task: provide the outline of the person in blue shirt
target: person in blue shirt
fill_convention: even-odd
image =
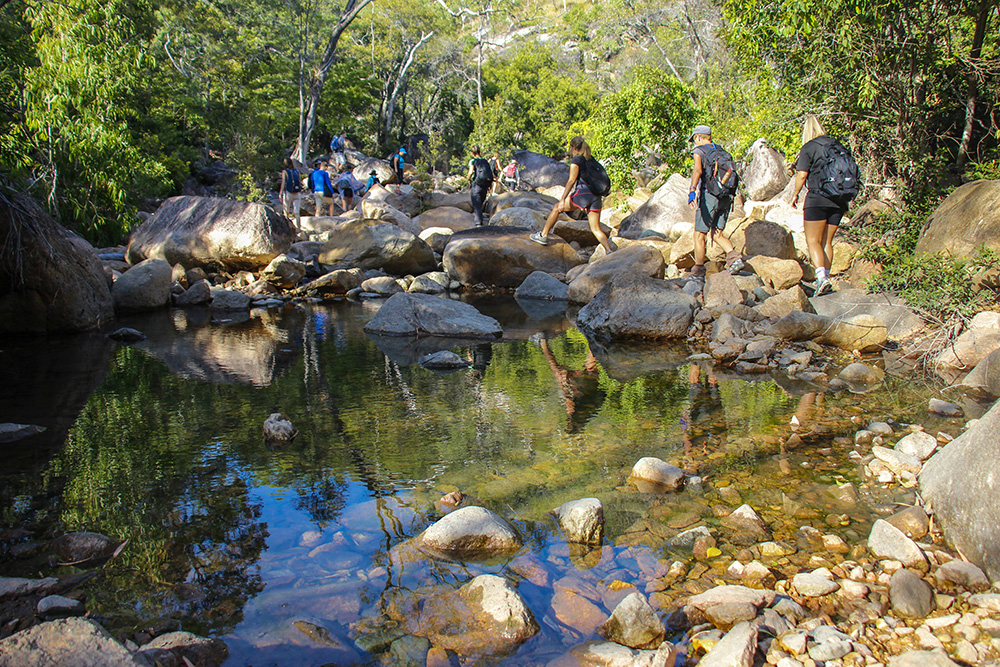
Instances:
[[[355,194],[362,195],[365,190],[364,185],[358,181],[346,165],[341,168],[341,172],[336,181],[335,189],[341,194],[343,210],[346,212],[354,208],[354,204],[353,199]]]
[[[346,134],[342,132],[341,133],[333,136],[330,145],[331,155],[334,165],[338,168],[346,164],[345,150],[346,146]]]
[[[398,184],[404,184],[403,175],[407,151],[404,147],[400,147],[395,155],[394,154],[391,160],[391,167],[395,170],[397,183]]]
[[[322,213],[322,207],[325,202],[328,206],[328,216],[334,216],[334,189],[326,168],[329,163],[325,160],[320,160],[310,175],[309,180],[314,196],[316,215],[321,217]]]
[[[376,171],[372,170],[365,184],[365,191],[369,190],[376,184],[381,184]]]

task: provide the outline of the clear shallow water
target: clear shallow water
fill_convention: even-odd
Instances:
[[[684,528],[704,524],[718,531],[718,508],[749,501],[770,523],[777,539],[794,540],[794,530],[807,522],[850,541],[865,537],[872,519],[906,494],[867,487],[849,457],[853,432],[875,418],[911,419],[958,434],[955,424],[920,414],[931,390],[906,382],[867,396],[816,394],[784,377],[741,379],[688,364],[687,346],[593,346],[550,304],[526,304],[500,299],[476,302],[504,325],[505,340],[493,344],[371,339],[360,330],[379,304],[340,304],[265,312],[248,319],[215,321],[204,311],[169,311],[124,321],[146,333],[148,340],[131,347],[116,346],[99,335],[4,343],[0,355],[5,381],[0,400],[0,420],[44,425],[47,432],[7,446],[0,468],[0,529],[27,528],[37,540],[74,530],[91,530],[131,540],[124,553],[87,585],[88,608],[114,632],[129,635],[163,617],[178,621],[183,629],[224,638],[232,653],[227,665],[369,664],[375,659],[352,646],[357,630],[397,625],[409,606],[488,571],[514,577],[543,630],[508,657],[483,657],[481,664],[543,665],[587,638],[621,598],[663,574],[672,560],[691,556],[665,543]],[[412,557],[405,543],[446,511],[437,500],[455,488],[516,524],[527,545],[513,562],[482,565],[443,563]],[[547,512],[563,502],[587,496],[601,497],[607,519],[605,549],[588,555],[570,551]],[[641,493],[625,484],[629,469],[640,456],[658,456],[706,477],[706,488],[665,496]],[[428,371],[413,363],[421,354],[444,347],[470,359],[472,367],[448,375]],[[286,414],[300,431],[290,446],[270,449],[262,439],[262,421],[273,411]],[[6,575],[36,576],[44,556],[0,560]],[[723,555],[706,566],[705,578],[721,577],[739,547],[722,542]],[[667,590],[651,596],[665,610],[676,595]],[[853,482],[856,496],[845,499],[837,486]],[[301,630],[301,621],[326,629],[329,636]],[[802,443],[782,447],[794,430]]]

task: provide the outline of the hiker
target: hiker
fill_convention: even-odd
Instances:
[[[364,185],[357,180],[350,169],[345,165],[341,167],[341,172],[337,178],[335,184],[335,191],[339,192],[342,200],[343,212],[351,211],[354,207],[353,199],[355,194],[361,195],[365,190]]]
[[[599,171],[606,179],[606,172],[593,156],[589,146],[582,136],[574,136],[570,143],[570,154],[571,158],[569,178],[560,200],[553,207],[541,232],[529,235],[530,240],[543,245],[548,245],[548,234],[555,225],[560,214],[576,208],[587,211],[590,229],[607,254],[614,251],[600,225],[600,216],[603,205],[603,197],[595,193],[591,186],[596,185],[592,174]]]
[[[369,176],[365,184],[365,192],[369,191],[374,185],[381,184],[376,171],[372,170],[369,174]]]
[[[346,145],[346,133],[342,132],[339,134],[335,134],[331,140],[330,148],[334,166],[338,169],[346,164],[346,158],[344,152]]]
[[[726,253],[725,263],[730,273],[737,274],[745,266],[741,255],[723,233],[732,205],[738,179],[732,157],[720,146],[712,142],[711,129],[705,125],[697,125],[688,139],[696,145],[693,151],[694,163],[688,198],[689,206],[696,210],[694,237],[695,263],[690,272],[693,278],[704,279],[706,272],[705,266],[708,243],[718,243]]]
[[[301,196],[302,186],[300,173],[294,168],[294,164],[289,156],[283,159],[284,169],[281,173],[279,196],[283,205],[283,212],[287,218],[294,211],[295,228],[301,230]]]
[[[494,179],[493,181],[491,190],[494,195],[501,193],[501,185],[500,178],[502,167],[498,151],[494,153],[490,161],[490,164]]]
[[[510,162],[503,168],[503,173],[504,185],[508,191],[515,191],[518,185],[518,164],[516,160],[512,158]]]
[[[796,163],[796,175],[792,203],[793,208],[797,207],[800,191],[808,181],[808,189],[803,206],[804,232],[810,258],[815,268],[816,278],[814,295],[819,296],[831,292],[833,288],[829,278],[833,255],[833,239],[851,201],[857,194],[860,184],[856,162],[839,141],[827,135],[819,120],[812,113],[805,117],[802,135],[803,144]]]
[[[401,185],[404,183],[403,178],[405,162],[405,159],[407,152],[404,147],[400,147],[397,152],[392,156],[390,164],[396,173],[397,184]]]
[[[322,204],[328,203],[328,216],[334,216],[334,190],[327,170],[328,160],[317,160],[316,167],[310,174],[309,180],[314,196],[316,215],[321,217],[322,213]]]
[[[472,150],[473,157],[469,163],[467,178],[470,182],[471,201],[475,217],[475,227],[483,226],[483,205],[489,193],[495,178],[490,162],[481,157],[480,148],[475,145]]]

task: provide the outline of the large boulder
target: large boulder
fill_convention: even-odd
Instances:
[[[361,201],[360,209],[362,214],[362,218],[384,222],[391,223],[412,234],[417,237],[424,229],[412,220],[405,213],[383,202],[378,202],[369,200]]]
[[[437,265],[432,249],[420,238],[393,224],[367,220],[355,220],[347,223],[325,243],[319,255],[319,263],[336,268],[380,269],[396,275],[418,274],[434,270]]]
[[[859,315],[843,320],[839,320],[801,311],[793,311],[773,324],[766,330],[766,334],[791,341],[810,340],[823,344],[832,345],[845,350],[872,351],[882,350],[887,339],[886,327],[881,321],[870,315]]]
[[[947,374],[951,372],[971,369],[981,362],[984,358],[994,351],[1000,348],[1000,330],[994,329],[977,328],[965,331],[946,348],[938,354],[934,361],[935,369],[940,373]]]
[[[151,667],[154,663],[144,656],[134,655],[93,620],[78,618],[67,618],[39,624],[0,640],[0,665],[7,667],[78,667],[82,665],[93,665],[103,667]]]
[[[779,223],[766,220],[754,220],[743,230],[744,240],[743,254],[751,257],[758,255],[787,260],[794,260],[797,256],[794,240],[790,231]]]
[[[621,223],[619,230],[620,235],[627,238],[637,238],[646,230],[656,231],[668,236],[672,227],[678,222],[695,223],[695,212],[688,204],[689,180],[679,174],[673,174],[650,198]]]
[[[390,183],[394,181],[395,177],[395,172],[388,161],[375,158],[361,156],[362,158],[352,170],[353,176],[363,183],[367,181],[371,172],[375,171],[380,183]]]
[[[478,561],[513,555],[520,549],[523,543],[518,533],[506,520],[487,509],[477,506],[467,506],[450,513],[437,521],[416,538],[418,548],[433,555],[452,559]]]
[[[575,242],[584,247],[594,246],[599,242],[590,228],[589,222],[586,218],[578,219],[560,216],[553,228],[553,233],[570,243]],[[612,229],[603,223],[599,223],[601,229],[605,235],[610,237]]]
[[[751,160],[744,170],[744,184],[749,200],[768,200],[780,194],[789,181],[783,156],[777,151],[769,146],[765,139],[761,138],[753,143],[749,152]]]
[[[113,303],[107,279],[96,250],[81,238],[59,225],[34,201],[22,194],[4,194],[0,199],[0,238],[5,239],[0,250],[0,334],[70,332],[94,328],[113,317]]]
[[[285,252],[296,239],[297,233],[290,221],[270,207],[255,203],[208,197],[179,196],[167,199],[151,217],[132,233],[127,252],[127,260],[134,265],[148,258],[164,259],[172,265],[179,263],[188,268],[199,266],[236,270],[255,270],[267,265],[272,259]]]
[[[455,233],[445,248],[442,261],[445,270],[451,278],[466,286],[482,284],[486,286],[516,288],[534,271],[558,274],[563,274],[583,261],[570,245],[550,237],[548,246],[542,246],[530,241],[528,229],[486,226],[481,228]]]
[[[414,218],[414,222],[424,230],[432,228],[445,228],[455,231],[461,231],[475,227],[475,219],[473,214],[462,209],[452,206],[443,206],[427,210]]]
[[[975,366],[961,382],[961,386],[968,391],[978,396],[994,399],[1000,398],[1000,350],[996,350],[988,355]]]
[[[535,271],[529,275],[515,291],[515,297],[519,299],[539,299],[561,301],[568,300],[568,286],[564,283],[551,275],[541,271]]]
[[[480,313],[475,307],[462,302],[419,293],[399,293],[389,298],[364,328],[365,332],[395,336],[441,336],[459,338],[499,338],[502,334],[502,329],[497,321]]]
[[[546,213],[535,209],[517,206],[504,208],[493,215],[489,221],[489,225],[493,226],[526,229],[533,231],[542,231],[547,217]]]
[[[763,282],[771,286],[776,290],[784,290],[797,285],[803,279],[803,271],[798,262],[790,259],[779,259],[772,256],[758,255],[752,256],[746,262]]]
[[[566,184],[569,177],[569,164],[535,152],[522,150],[516,152],[514,156],[518,163],[521,179],[534,188],[547,188]]]
[[[431,209],[443,207],[451,207],[458,208],[467,212],[472,213],[473,209],[469,192],[456,192],[452,193],[435,190],[425,194],[423,198],[423,204],[427,209]]]
[[[936,524],[942,528],[946,540],[960,553],[982,569],[993,582],[1000,580],[1000,505],[995,501],[1000,495],[1000,420],[1000,401],[981,418],[927,461],[919,477],[921,495],[932,506]]]
[[[137,264],[118,278],[112,287],[112,294],[116,310],[122,312],[152,310],[166,306],[169,302],[172,271],[171,266],[163,259],[147,259]]]
[[[662,254],[647,246],[638,244],[620,250],[590,263],[577,275],[573,279],[569,286],[568,298],[571,302],[584,304],[590,302],[609,280],[617,276],[643,276],[651,278],[663,278],[665,266]]]
[[[849,288],[811,299],[812,307],[818,315],[841,319],[861,314],[872,315],[887,326],[887,333],[890,338],[899,340],[924,330],[924,321],[899,296],[889,293],[880,293],[870,294],[864,289]]]
[[[541,193],[526,191],[511,191],[492,196],[486,202],[486,211],[493,215],[507,208],[519,207],[532,209],[547,214],[551,211],[552,207],[558,200],[554,197]]]
[[[926,253],[948,252],[957,257],[964,257],[976,254],[979,246],[1000,251],[1000,180],[978,180],[961,186],[952,192],[932,214],[925,224],[916,248],[917,252]]]
[[[625,275],[609,281],[586,306],[581,309],[577,317],[577,326],[601,338],[620,339],[651,339],[682,338],[686,336],[697,302],[693,297],[660,279]]]

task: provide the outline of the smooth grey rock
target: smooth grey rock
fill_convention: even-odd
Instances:
[[[940,586],[956,586],[974,592],[984,591],[990,588],[990,583],[985,574],[981,569],[972,563],[959,560],[953,560],[941,565],[935,573],[935,578]]]
[[[897,442],[894,448],[897,451],[921,461],[928,459],[936,449],[938,444],[936,438],[928,433],[922,431],[918,431],[905,436]]]
[[[297,432],[291,421],[281,413],[272,413],[265,421],[263,425],[263,431],[265,439],[278,442],[289,442],[296,436]]]
[[[958,664],[951,660],[943,649],[938,649],[930,651],[912,650],[897,656],[891,657],[887,667],[959,667]]]
[[[67,616],[75,616],[82,615],[86,611],[83,603],[78,600],[58,595],[49,595],[38,601],[37,608],[38,614],[46,618],[51,618]]]
[[[506,521],[487,509],[476,506],[467,506],[454,511],[439,520],[424,531],[417,539],[417,547],[432,554],[460,560],[481,560],[513,554],[521,548],[522,542],[516,530]]]
[[[112,294],[117,311],[124,312],[151,310],[163,307],[169,303],[172,267],[163,259],[148,259],[137,264],[120,276],[112,285]]]
[[[569,283],[568,298],[572,303],[588,304],[609,282],[618,277],[632,278],[645,277],[652,279],[663,279],[665,264],[661,253],[644,245],[636,244],[619,250],[587,264]]]
[[[219,287],[213,287],[211,290],[212,297],[211,306],[212,310],[235,312],[239,312],[249,310],[252,301],[251,297],[241,292],[233,290],[229,290]]]
[[[577,317],[577,326],[590,332],[599,338],[610,339],[661,339],[686,337],[697,303],[695,299],[665,282],[658,279],[623,276],[608,282],[587,305],[580,310]]]
[[[57,556],[63,563],[74,563],[93,560],[108,557],[121,545],[121,541],[98,533],[90,532],[71,532],[60,536],[52,540],[49,544],[49,550]]]
[[[635,463],[630,476],[661,485],[669,489],[677,489],[684,480],[684,471],[655,457],[644,457]]]
[[[450,350],[444,350],[423,356],[419,359],[418,363],[425,368],[436,370],[448,370],[468,367],[471,363]]]
[[[792,583],[796,591],[801,595],[805,597],[820,597],[835,592],[840,589],[839,585],[829,577],[813,572],[795,574]]]
[[[389,296],[405,291],[396,278],[389,276],[379,276],[377,277],[369,278],[363,281],[360,286],[366,292],[376,294],[380,296]]]
[[[755,141],[748,152],[750,160],[744,169],[744,182],[748,198],[752,200],[764,201],[769,200],[781,193],[789,181],[784,159],[778,151],[767,145],[766,139],[760,138]]]
[[[672,174],[667,181],[656,190],[653,195],[621,223],[618,233],[627,238],[639,238],[644,231],[651,230],[656,231],[669,237],[672,227],[679,222],[694,224],[695,211],[687,205],[688,179],[679,174]]]
[[[906,567],[910,567],[922,571],[928,571],[928,564],[925,557],[919,547],[900,530],[885,520],[880,519],[875,521],[868,538],[868,547],[871,552],[880,558],[898,560]]]
[[[894,614],[904,618],[918,619],[925,618],[934,608],[934,591],[920,576],[908,569],[900,569],[893,574],[890,580],[889,589],[890,600]]]
[[[40,579],[31,579],[15,577],[0,577],[0,600],[4,600],[27,595],[47,593],[58,585],[58,579],[51,577]]]
[[[934,414],[946,417],[958,418],[963,416],[964,412],[961,406],[950,402],[935,398],[930,398],[928,405],[928,412]]]
[[[750,544],[770,540],[771,534],[765,523],[751,506],[747,504],[743,504],[721,520],[722,525],[731,531],[730,539],[736,544]]]
[[[842,379],[848,382],[863,384],[876,384],[882,381],[882,376],[880,372],[861,362],[856,362],[850,364],[842,369],[838,375]]]
[[[207,280],[199,280],[190,285],[184,292],[174,297],[174,304],[177,306],[183,306],[198,305],[208,303],[212,301],[212,290],[211,286]]]
[[[568,300],[569,286],[547,273],[540,271],[535,271],[528,276],[515,291],[515,297],[519,299],[534,299],[557,300],[563,301]]]
[[[719,604],[742,603],[751,604],[758,608],[770,605],[775,601],[777,595],[774,591],[763,589],[753,589],[740,585],[721,585],[687,599],[685,604],[702,611]]]
[[[543,246],[530,241],[528,230],[517,228],[487,226],[453,234],[442,255],[442,264],[449,277],[466,286],[481,284],[491,287],[517,288],[534,271],[559,274],[564,274],[574,267],[583,264],[583,260],[570,245],[550,234],[548,245]]]
[[[673,666],[675,662],[676,648],[669,642],[664,642],[658,651],[634,649],[609,641],[588,641],[572,648],[569,654],[574,662],[570,663],[582,667],[656,667]]]
[[[42,623],[0,640],[0,667],[81,667],[85,666],[114,667],[153,667],[153,663],[140,654],[133,655],[96,622],[82,618],[73,617]]]
[[[851,640],[832,639],[812,646],[808,650],[809,657],[818,662],[825,662],[841,658],[851,652],[852,648]]]
[[[460,338],[475,338],[492,339],[502,336],[502,329],[497,321],[480,313],[476,308],[463,302],[422,294],[406,294],[392,295],[363,329],[367,332],[395,336],[442,336]]]
[[[322,298],[328,296],[343,295],[361,286],[365,279],[364,274],[360,269],[337,269],[325,274],[293,291],[292,295],[308,295]]]
[[[528,606],[509,580],[492,574],[484,574],[476,577],[458,591],[481,623],[494,633],[513,643],[519,644],[536,634],[540,628]]]
[[[600,500],[596,498],[585,498],[580,500],[570,501],[553,510],[552,513],[556,518],[568,542],[598,545],[602,544],[604,531],[604,517],[603,506]]]
[[[664,623],[641,593],[632,592],[617,605],[612,614],[599,628],[599,633],[608,640],[636,649],[657,649],[664,640],[666,629]]]
[[[982,359],[966,376],[961,382],[960,386],[980,397],[996,399],[1000,396],[1000,350],[995,350]]]
[[[913,474],[917,474],[921,471],[922,467],[921,461],[915,457],[905,453],[905,452],[875,445],[871,450],[874,456],[885,464],[894,474],[899,475],[904,472],[908,472]]]
[[[280,288],[291,288],[297,285],[305,275],[306,269],[305,264],[286,255],[282,254],[276,257],[262,270],[260,278]]]
[[[439,294],[447,291],[449,281],[446,274],[442,272],[430,272],[415,277],[407,290],[410,293],[435,294]]]
[[[668,543],[671,547],[691,549],[699,537],[711,537],[711,533],[706,526],[698,526],[693,528],[685,530],[669,540]]]
[[[737,625],[724,636],[698,663],[699,667],[752,667],[757,646],[757,627],[747,621]]]
[[[810,299],[814,311],[818,314],[836,319],[842,319],[861,314],[873,315],[886,326],[888,337],[897,340],[902,339],[924,330],[926,325],[921,317],[906,304],[905,300],[897,295],[885,293],[870,294],[864,289],[848,288]]]

